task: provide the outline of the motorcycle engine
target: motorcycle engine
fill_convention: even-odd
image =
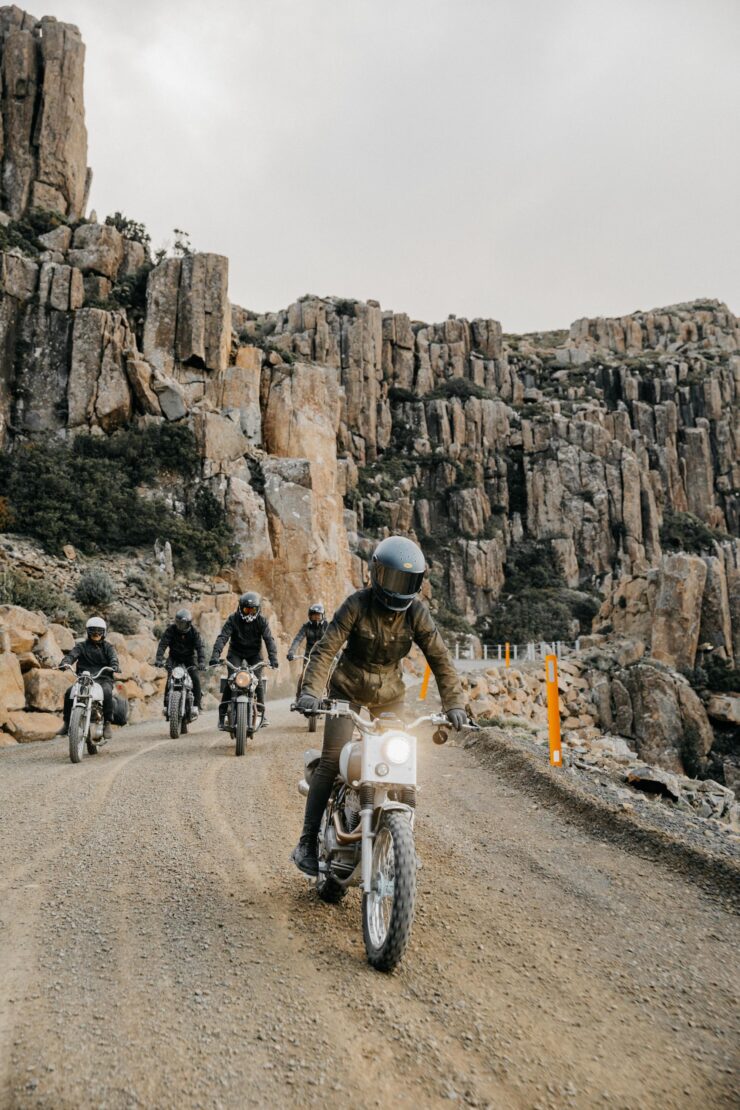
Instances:
[[[356,829],[360,821],[360,799],[359,794],[355,789],[348,788],[345,792],[343,802],[344,817],[346,830],[351,832]]]

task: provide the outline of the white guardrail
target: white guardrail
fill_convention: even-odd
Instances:
[[[539,641],[522,644],[481,644],[482,655],[477,655],[472,644],[467,644],[456,641],[454,645],[455,660],[481,660],[503,665],[507,663],[507,646],[510,665],[520,662],[534,662],[538,660],[544,660],[547,655],[554,655],[559,659],[580,651],[580,638],[573,642],[556,641],[556,642]]]

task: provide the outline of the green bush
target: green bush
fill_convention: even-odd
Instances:
[[[468,379],[457,377],[453,377],[441,383],[432,391],[426,395],[427,399],[442,399],[457,398],[461,400],[466,400],[472,397],[480,399],[489,399],[493,396],[489,390]]]
[[[198,487],[195,480],[201,466],[194,438],[188,427],[164,424],[120,432],[110,437],[79,436],[73,443],[36,441],[20,446],[10,457],[8,480],[8,501],[16,522],[22,522],[23,533],[37,538],[48,550],[57,550],[66,543],[73,543],[82,552],[113,551],[152,544],[156,539],[169,540],[182,567],[214,570],[232,561],[235,554],[225,513],[210,491]],[[155,485],[164,472],[185,480],[183,514],[174,511],[157,491],[147,495],[140,487]]]
[[[74,597],[84,607],[92,609],[103,609],[110,605],[115,595],[115,586],[113,581],[107,573],[102,568],[92,567],[83,573],[74,591]]]
[[[139,618],[132,610],[122,605],[113,608],[108,617],[108,623],[113,631],[126,635],[133,635],[137,633],[139,628]]]
[[[105,219],[105,224],[116,228],[124,238],[141,243],[144,247],[148,249],[151,243],[151,238],[144,224],[128,218],[118,211],[111,215],[108,215]]]
[[[572,615],[569,605],[559,596],[560,591],[552,589],[526,588],[513,595],[499,597],[493,613],[479,619],[476,627],[479,635],[487,642],[500,643],[523,643],[542,640],[551,641],[566,641],[570,639]]]
[[[393,385],[388,389],[388,399],[393,403],[413,402],[419,400],[417,396],[413,391],[401,386]]]
[[[59,591],[41,579],[35,579],[13,568],[6,568],[0,575],[0,603],[15,605],[34,611],[40,609],[51,621],[79,629],[84,625],[85,616],[79,605],[68,595]]]
[[[660,531],[661,546],[667,551],[681,551],[700,555],[713,550],[714,542],[729,538],[720,531],[711,529],[702,521],[694,515],[686,512],[666,512]]]
[[[703,661],[703,668],[706,674],[706,685],[712,692],[740,692],[740,668],[731,666],[727,660],[718,656],[710,655]]]

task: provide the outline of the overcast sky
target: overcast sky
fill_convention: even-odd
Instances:
[[[508,332],[563,327],[582,315],[613,315],[699,297],[718,297],[740,312],[740,64],[740,2],[734,0],[203,0],[48,0],[30,10],[78,24],[87,45],[86,98],[90,164],[94,172],[91,204],[100,219],[116,209],[147,224],[156,247],[171,239],[174,226],[189,231],[194,247],[229,255],[231,300],[258,311],[283,307],[304,293],[378,299],[382,305],[431,322],[455,315],[495,317]]]

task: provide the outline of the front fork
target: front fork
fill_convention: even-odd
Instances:
[[[372,889],[372,875],[373,835],[373,805],[362,807],[360,816],[362,837],[361,860],[361,884],[364,893],[370,894]]]

